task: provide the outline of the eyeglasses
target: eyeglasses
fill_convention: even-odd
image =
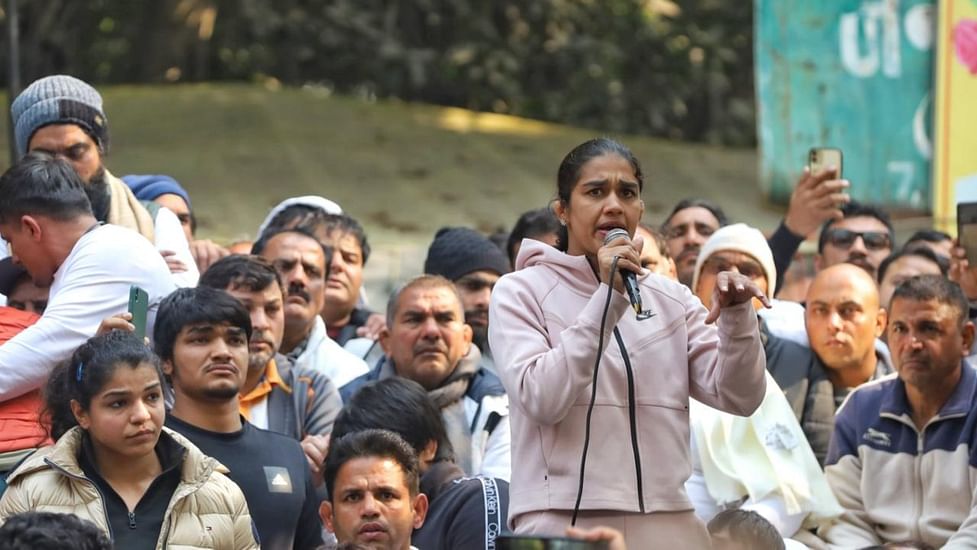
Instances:
[[[891,248],[891,240],[889,234],[885,232],[873,231],[858,232],[839,228],[834,228],[827,231],[825,241],[840,248],[846,249],[852,246],[857,238],[861,237],[866,248],[870,250],[881,250]]]

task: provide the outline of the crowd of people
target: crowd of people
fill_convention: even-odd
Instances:
[[[353,214],[322,196],[289,197],[270,211],[250,242],[226,246],[198,238],[189,193],[170,176],[113,176],[103,164],[110,141],[99,91],[74,77],[56,75],[33,82],[11,104],[17,148],[23,157],[0,177],[0,373],[0,548],[491,549],[514,537],[569,537],[611,549],[977,548],[977,373],[968,361],[974,348],[977,272],[949,234],[925,230],[898,244],[887,212],[852,200],[834,168],[801,174],[783,222],[770,234],[727,218],[713,197],[682,200],[663,220],[648,220],[642,198],[646,176],[629,148],[609,138],[592,139],[571,150],[558,166],[553,203],[524,213],[508,235],[491,237],[465,227],[444,227],[433,236],[422,271],[395,289],[383,310],[370,309],[362,285],[371,249],[366,231]],[[814,275],[802,284],[784,284],[800,245],[809,237],[817,238]],[[127,310],[133,286],[149,297],[145,322]]]

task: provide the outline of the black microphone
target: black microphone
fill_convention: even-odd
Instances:
[[[620,274],[630,302],[637,315],[642,315],[643,308],[639,289],[635,272],[624,269],[619,269]],[[630,236],[626,230],[620,228],[616,228],[607,233],[604,240],[604,246],[608,246],[610,242],[623,237],[630,243]]]

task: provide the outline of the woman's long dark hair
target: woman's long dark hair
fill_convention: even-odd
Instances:
[[[592,159],[609,154],[616,154],[628,162],[633,169],[639,185],[639,190],[643,188],[643,175],[639,161],[628,147],[615,140],[604,137],[589,140],[577,146],[565,156],[559,167],[557,175],[557,185],[558,199],[564,208],[569,205],[572,191],[578,180],[583,167]],[[557,248],[566,253],[568,246],[568,231],[566,225],[561,225],[558,232]]]
[[[115,330],[103,335],[92,337],[74,352],[71,359],[56,366],[50,376],[44,389],[45,408],[41,418],[48,422],[51,438],[57,440],[78,423],[72,412],[70,402],[75,399],[87,412],[93,397],[101,391],[116,369],[123,365],[134,368],[144,364],[153,365],[162,382],[163,378],[158,357],[143,343],[142,339],[129,332]]]

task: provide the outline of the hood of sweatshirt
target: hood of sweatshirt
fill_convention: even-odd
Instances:
[[[600,283],[586,256],[576,256],[570,255],[542,242],[530,239],[523,239],[515,265],[515,270],[537,267],[549,271],[565,286],[582,295],[591,296]],[[649,276],[649,271],[637,276],[639,280]]]

